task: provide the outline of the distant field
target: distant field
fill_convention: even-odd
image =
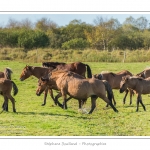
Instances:
[[[125,93],[121,94],[116,90],[114,90],[115,97],[117,104],[118,113],[116,113],[110,108],[104,109],[106,104],[100,99],[97,99],[97,107],[91,115],[78,112],[78,101],[73,99],[68,102],[68,110],[64,110],[55,105],[48,94],[46,106],[40,106],[43,102],[43,94],[39,98],[35,93],[37,86],[37,80],[35,77],[31,77],[28,79],[22,82],[19,79],[20,74],[26,63],[14,61],[0,61],[0,70],[3,71],[6,67],[10,67],[13,72],[12,76],[12,80],[16,83],[19,89],[19,93],[14,97],[16,101],[16,107],[17,113],[13,113],[11,104],[9,101],[9,112],[3,112],[0,116],[0,135],[3,136],[61,136],[150,136],[150,98],[147,94],[143,96],[143,101],[147,109],[146,113],[140,105],[139,112],[136,112],[136,94],[133,98],[133,103],[130,107],[129,102],[129,95],[126,102],[123,106],[122,99]],[[145,68],[150,66],[150,62],[142,63],[107,63],[85,62],[90,65],[93,74],[99,73],[107,70],[116,73],[124,69],[128,70],[134,74],[141,72]],[[90,99],[89,99],[84,107],[88,110],[90,109]],[[28,65],[41,66],[41,63],[28,63]],[[4,97],[0,96],[0,106],[2,105]],[[62,101],[61,97],[60,99],[61,103]],[[54,94],[56,95],[56,91]]]

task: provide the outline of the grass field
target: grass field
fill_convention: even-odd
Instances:
[[[16,83],[19,89],[19,93],[14,97],[16,101],[16,107],[17,113],[13,113],[11,104],[9,101],[9,112],[3,112],[0,116],[0,136],[65,136],[150,136],[150,97],[147,95],[143,95],[143,101],[146,107],[147,111],[145,112],[140,104],[139,111],[140,112],[136,112],[136,96],[133,97],[133,102],[131,106],[129,104],[129,97],[128,95],[126,103],[127,104],[123,105],[122,100],[124,93],[120,94],[118,90],[114,90],[115,97],[117,104],[116,108],[120,111],[116,113],[110,108],[104,109],[106,104],[100,99],[97,99],[97,106],[95,110],[91,115],[78,112],[78,101],[73,99],[68,102],[68,109],[64,110],[54,105],[54,104],[49,95],[48,94],[46,106],[40,106],[43,102],[43,94],[39,97],[35,94],[37,86],[37,80],[35,77],[31,77],[28,79],[22,82],[19,79],[22,70],[26,64],[22,62],[8,61],[0,61],[0,70],[3,71],[6,67],[10,67],[13,72],[12,76],[12,80]],[[144,69],[149,66],[150,62],[144,63],[94,63],[86,62],[90,65],[93,74],[108,70],[114,72],[118,72],[125,69],[128,70],[134,74],[138,73]],[[90,109],[90,99],[89,99],[84,107],[88,110]],[[36,63],[29,64],[27,65],[40,66],[42,65],[40,63],[34,64]],[[2,105],[4,97],[0,96],[0,106]],[[59,101],[62,101],[61,97]],[[56,92],[53,93],[56,95]]]

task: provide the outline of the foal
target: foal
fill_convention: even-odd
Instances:
[[[11,92],[12,88],[13,90],[14,97],[18,92],[18,89],[15,83],[12,81],[8,79],[2,78],[0,78],[0,92],[1,94],[4,98],[3,110],[9,111],[8,110],[8,106],[7,108],[8,104],[8,99],[10,99],[12,103],[13,111],[14,112],[16,112],[15,103],[15,99],[12,97]]]
[[[146,109],[142,101],[142,96],[140,95],[145,94],[149,94],[150,92],[150,77],[146,79],[140,78],[142,77],[132,76],[133,77],[129,76],[125,76],[127,77],[123,77],[121,82],[120,85],[120,93],[123,93],[127,88],[131,88],[132,89],[136,92],[137,96],[137,107],[136,111],[140,110],[139,109],[139,103],[140,103],[145,111],[146,111]]]

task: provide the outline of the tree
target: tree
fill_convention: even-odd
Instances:
[[[35,25],[35,29],[42,30],[40,31],[47,32],[49,30],[50,30],[57,27],[57,24],[49,19],[45,18],[41,18],[43,19],[38,20]]]
[[[37,31],[26,29],[22,29],[18,38],[18,44],[20,47],[24,47],[25,49],[29,49],[41,47],[45,47],[49,45],[49,41],[48,37],[45,33],[41,31]]]
[[[141,17],[137,19],[136,20],[136,26],[139,30],[143,30],[142,31],[148,27],[148,21],[145,17]]]
[[[118,20],[112,18],[109,20],[104,19],[101,17],[99,18],[98,16],[97,20],[95,20],[96,25],[92,30],[91,32],[86,32],[87,39],[89,43],[90,43],[93,48],[106,50],[107,49],[112,45],[112,40],[115,38],[117,31],[120,27],[121,26]]]

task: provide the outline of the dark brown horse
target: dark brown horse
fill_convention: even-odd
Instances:
[[[14,112],[16,112],[15,104],[15,100],[11,95],[11,91],[13,88],[13,92],[14,96],[18,93],[18,89],[15,83],[12,81],[8,79],[2,78],[0,78],[0,92],[1,94],[4,98],[3,110],[9,111],[8,110],[8,106],[7,108],[8,104],[8,99],[10,99],[12,103],[13,111]]]
[[[117,73],[109,72],[103,72],[99,74],[96,74],[93,76],[100,80],[107,80],[111,86],[113,90],[114,89],[120,89],[120,83],[122,79],[122,77],[128,75],[132,76],[132,73],[126,70],[124,70]],[[125,101],[128,93],[130,90],[130,104],[132,104],[132,97],[133,91],[129,89],[126,89],[125,93],[126,91],[126,93],[123,99],[123,103],[125,104]],[[113,98],[113,99],[116,104],[114,97]]]
[[[13,73],[11,69],[7,67],[4,69],[4,72],[0,72],[0,78],[10,79],[11,81],[11,74]],[[5,109],[8,110],[8,106],[9,105],[5,106]],[[2,108],[4,109],[3,106],[4,108],[4,104],[3,102]],[[5,100],[4,101],[5,103]]]
[[[44,67],[53,67],[55,69],[57,68],[59,70],[65,70],[74,72],[82,76],[87,77],[85,76],[86,70],[87,68],[87,76],[88,78],[92,78],[92,74],[90,66],[87,64],[85,64],[81,62],[77,62],[66,64],[67,63],[52,62],[43,62],[42,65]]]
[[[91,109],[89,113],[90,114],[92,113],[96,106],[96,100],[98,97],[102,99],[112,107],[115,112],[119,111],[113,106],[113,105],[110,99],[112,98],[112,91],[111,87],[107,81],[106,80],[104,81],[98,80],[94,78],[90,78],[86,79],[84,78],[80,78],[80,75],[77,74],[69,71],[60,70],[56,71],[52,71],[49,75],[49,78],[45,79],[42,79],[41,77],[41,84],[38,83],[37,95],[41,93],[49,85],[51,86],[56,84],[64,100],[63,104],[63,108],[66,109],[66,105],[67,95],[79,100],[87,100],[88,97],[91,97]],[[46,84],[43,84],[42,81],[47,81]],[[106,93],[108,94],[108,98],[106,97]]]

